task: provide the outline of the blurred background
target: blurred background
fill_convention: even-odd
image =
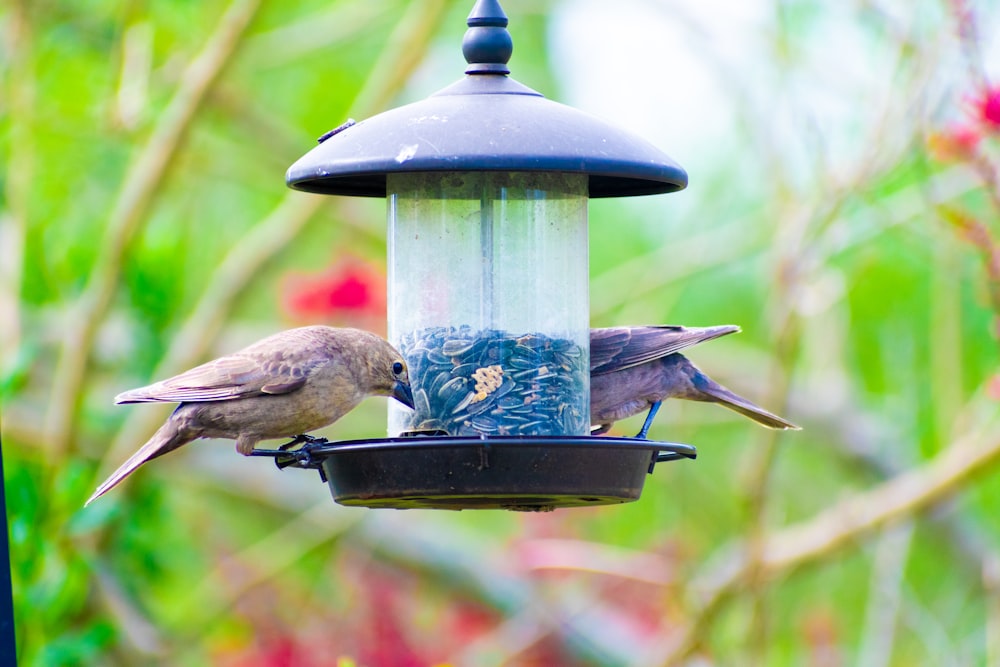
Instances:
[[[1000,665],[1000,448],[998,348],[1000,297],[1000,6],[959,0],[757,0],[690,3],[677,0],[505,0],[514,42],[513,77],[548,96],[627,127],[662,148],[690,172],[689,189],[674,195],[590,202],[592,325],[737,323],[744,332],[691,350],[689,358],[722,383],[805,427],[779,436],[715,405],[669,403],[660,413],[650,437],[695,444],[699,460],[658,466],[635,504],[540,514],[369,510],[337,507],[316,474],[237,456],[231,442],[198,442],[149,465],[86,510],[83,501],[161,423],[170,406],[113,406],[114,394],[178,372],[283,328],[314,322],[385,330],[385,202],[305,195],[285,189],[283,172],[329,128],[425,97],[462,76],[460,44],[472,0],[322,0],[99,1],[4,0],[0,15],[0,402],[19,658],[23,665],[421,666],[566,665]],[[341,440],[385,433],[385,399],[372,399],[321,435]],[[640,416],[618,424],[612,433],[632,435],[642,422]]]

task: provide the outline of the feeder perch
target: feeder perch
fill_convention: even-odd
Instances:
[[[645,140],[550,99],[508,77],[512,43],[505,14],[497,1],[479,0],[471,12],[462,48],[468,65],[464,78],[430,97],[356,123],[351,120],[320,138],[320,144],[288,168],[287,184],[294,189],[321,194],[388,198],[388,337],[407,360],[416,409],[389,402],[389,439],[309,443],[300,450],[270,453],[279,465],[320,469],[338,503],[373,507],[484,508],[535,510],[626,502],[639,498],[644,478],[656,462],[696,455],[692,446],[635,439],[590,436],[589,371],[588,198],[657,194],[679,190],[687,185],[686,171]]]

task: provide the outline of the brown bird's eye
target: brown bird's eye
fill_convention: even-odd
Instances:
[[[404,364],[398,361],[393,364],[392,368],[392,372],[396,375],[398,375],[402,373],[404,369]]]

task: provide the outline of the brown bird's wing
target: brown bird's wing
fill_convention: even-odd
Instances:
[[[592,376],[617,371],[664,357],[699,343],[732,333],[738,332],[740,328],[735,325],[724,325],[709,327],[687,327],[672,325],[656,326],[596,328],[591,330],[591,338],[590,363]]]
[[[321,357],[307,353],[289,354],[276,350],[271,354],[253,354],[247,351],[220,358],[197,367],[179,375],[151,385],[119,394],[115,399],[115,403],[160,402],[192,402],[229,400],[265,394],[280,394],[292,392],[302,387],[313,368],[324,361]]]

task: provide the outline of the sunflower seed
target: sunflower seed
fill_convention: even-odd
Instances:
[[[435,327],[404,334],[397,343],[410,368],[410,377],[416,407],[407,425],[411,430],[429,422],[447,433],[468,435],[500,433],[537,435],[586,434],[589,429],[589,399],[587,393],[589,378],[585,350],[570,339],[552,337],[538,332],[513,334],[500,330],[475,330],[465,325],[458,327]]]

